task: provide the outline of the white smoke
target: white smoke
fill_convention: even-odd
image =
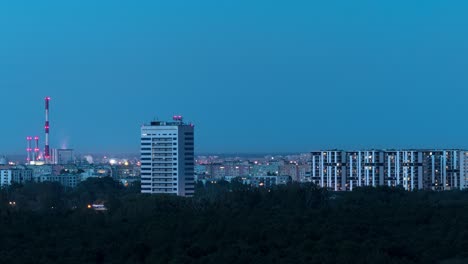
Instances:
[[[88,155],[84,156],[84,157],[89,164],[94,164],[93,157],[91,155]]]

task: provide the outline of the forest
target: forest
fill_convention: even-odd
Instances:
[[[309,184],[293,184],[271,188],[255,188],[244,185],[238,181],[198,184],[195,197],[190,198],[162,195],[144,195],[139,193],[139,182],[127,188],[109,178],[87,180],[74,189],[66,189],[55,183],[31,183],[11,186],[0,191],[0,259],[2,263],[228,263],[436,263],[447,264],[468,263],[468,191],[434,192],[407,192],[401,189],[383,187],[358,189],[352,192],[331,192]],[[104,204],[107,211],[96,211],[88,206],[97,203]]]

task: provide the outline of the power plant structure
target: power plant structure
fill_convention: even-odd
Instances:
[[[27,164],[33,165],[54,164],[67,164],[75,162],[74,161],[73,149],[54,149],[50,147],[50,121],[49,117],[50,109],[50,102],[51,98],[47,96],[45,99],[45,123],[44,128],[45,136],[44,149],[42,153],[40,149],[39,138],[38,136],[33,137],[31,136],[26,137],[27,141]],[[33,139],[34,141],[34,149],[33,146]]]
[[[32,149],[31,144],[32,138],[33,137],[29,136],[25,139],[27,139],[27,150],[26,148],[27,154],[27,162],[30,163],[31,161],[31,155]]]
[[[49,118],[49,113],[50,97],[46,97],[45,100],[45,143],[44,158],[46,163],[49,163],[50,161],[50,155],[49,136],[50,129]]]
[[[37,136],[36,135],[34,139],[35,141],[35,146],[33,154],[33,160],[35,161],[39,160],[40,156],[39,141],[39,137]]]
[[[27,157],[26,159],[28,164],[36,165],[41,164],[45,164],[43,163],[50,164],[51,162],[51,152],[49,142],[50,124],[49,117],[50,97],[45,97],[45,127],[44,125],[45,133],[45,143],[44,152],[41,154],[39,143],[39,137],[37,136],[34,137],[30,136],[26,137],[27,141]],[[34,149],[33,146],[33,139],[34,141]]]

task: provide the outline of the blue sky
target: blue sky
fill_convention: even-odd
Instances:
[[[69,1],[0,1],[0,86],[2,102],[2,131],[0,135],[0,153],[22,153],[28,135],[43,137],[43,97],[52,96],[51,131],[53,147],[66,145],[82,152],[138,152],[139,126],[155,117],[163,119],[179,113],[196,124],[198,152],[284,152],[307,151],[320,148],[453,147],[467,147],[468,88],[468,1],[346,1],[204,0],[142,1],[91,0]]]

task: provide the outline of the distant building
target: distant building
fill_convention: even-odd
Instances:
[[[195,165],[195,173],[198,174],[206,174],[207,172],[207,166],[205,165]]]
[[[64,174],[60,175],[47,175],[41,176],[40,181],[43,182],[57,182],[61,184],[63,186],[71,188],[74,188],[80,183],[81,179],[81,175],[77,174]]]
[[[97,177],[96,174],[95,169],[91,167],[87,167],[89,168],[82,168],[83,172],[79,175],[81,175],[81,181],[84,181],[88,179],[88,178],[92,178]]]
[[[75,163],[75,157],[74,159],[73,149],[52,149],[52,163],[54,164],[58,164],[62,165],[67,164],[71,164]]]
[[[311,168],[310,163],[308,164],[304,164],[298,165],[298,170],[299,182],[307,182],[307,178],[310,178],[311,172]]]
[[[357,187],[372,186],[378,186],[401,187],[408,191],[415,190],[447,190],[466,189],[468,180],[468,152],[461,150],[375,150],[353,151],[329,150],[311,152],[311,174],[307,181],[314,183],[322,187],[330,188],[335,191],[341,191],[352,190]]]
[[[12,171],[10,170],[0,170],[0,187],[5,187],[11,185],[12,181]]]
[[[468,151],[465,151],[460,153],[460,189],[464,190],[468,189]]]
[[[13,183],[23,184],[25,183],[33,180],[33,171],[23,166],[16,166],[14,167],[10,166],[6,166],[2,168],[0,168],[0,186],[8,186],[12,184]]]
[[[257,163],[259,164],[253,164],[251,171],[251,175],[255,176],[272,175],[277,175],[280,173],[279,171],[281,164],[280,162],[268,162],[264,164]]]
[[[299,171],[299,166],[295,163],[289,163],[281,166],[280,165],[279,174],[282,175],[287,175],[291,176],[293,181],[295,181],[295,182],[300,180]]]
[[[343,190],[346,183],[346,152],[337,150],[333,150],[331,151],[327,151],[311,152],[312,163],[311,182],[316,184],[322,187],[325,187],[336,191]]]
[[[54,174],[53,173],[53,167],[50,165],[45,165],[37,166],[31,165],[26,167],[32,170],[33,181],[38,182],[42,181],[40,180],[41,176]]]
[[[291,176],[256,176],[251,180],[251,184],[257,187],[272,187],[278,185],[284,185],[292,182],[292,180]]]
[[[194,192],[194,129],[193,125],[184,123],[180,116],[175,116],[174,121],[170,122],[155,121],[141,127],[141,189],[142,193],[157,194],[172,194],[182,196],[192,196]]]
[[[112,176],[115,180],[119,181],[123,179],[138,178],[140,177],[140,169],[138,166],[129,164],[127,165],[117,165],[112,167]]]
[[[12,175],[12,182],[22,184],[29,182],[33,180],[33,170],[25,168],[13,168],[15,169],[11,169]]]

